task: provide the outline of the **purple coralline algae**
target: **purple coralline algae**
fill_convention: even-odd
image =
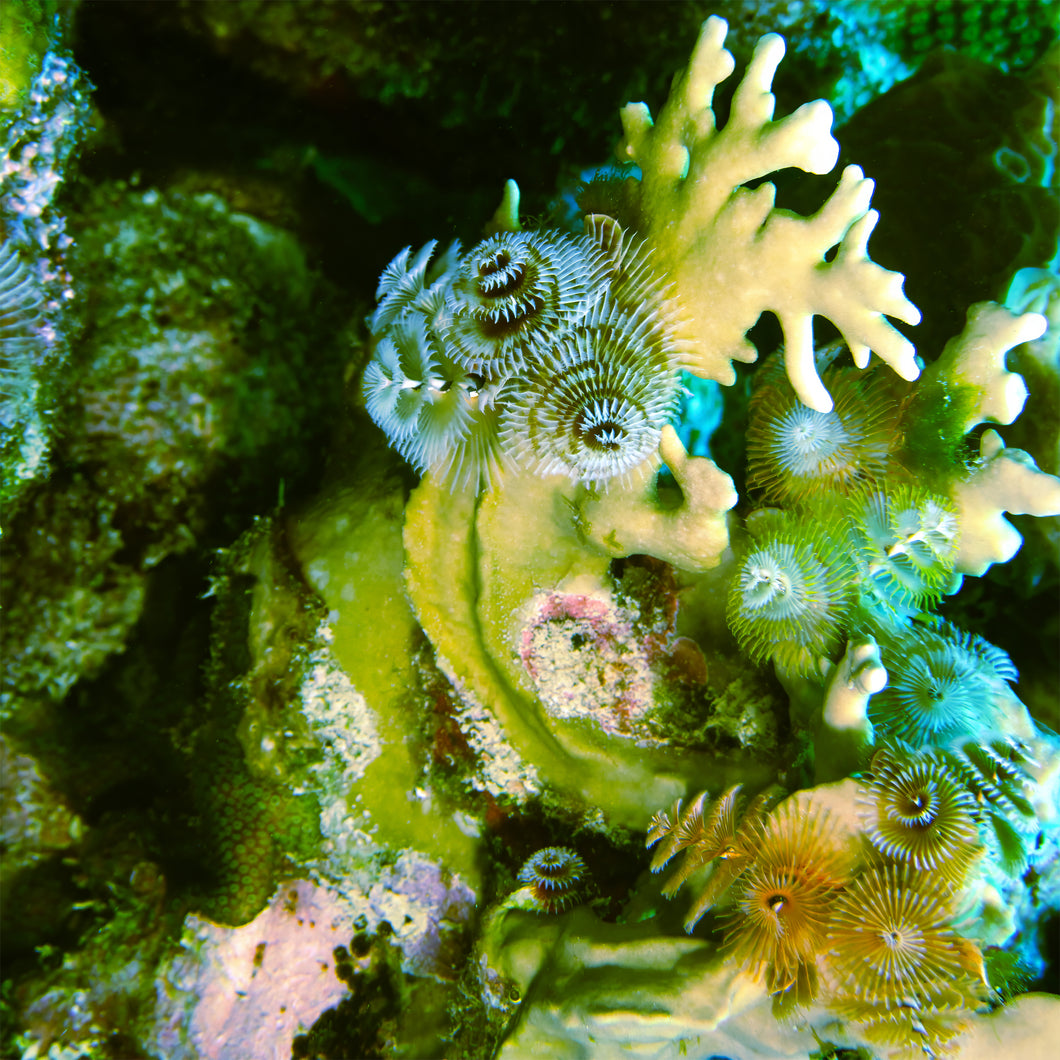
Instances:
[[[355,936],[388,938],[402,971],[412,976],[451,979],[465,928],[474,908],[475,894],[457,878],[447,876],[438,865],[413,852],[405,852],[365,892],[348,885],[340,889],[304,879],[286,882],[277,889],[266,908],[252,922],[237,928],[226,927],[194,915],[185,920],[181,950],[159,974],[153,1043],[158,1055],[177,1060],[278,1060],[289,1057],[294,1036],[309,1029],[320,1015],[357,991],[358,975],[371,969],[372,953],[350,956],[346,948]]]

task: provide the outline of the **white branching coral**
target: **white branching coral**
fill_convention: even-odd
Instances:
[[[1008,562],[1022,546],[1022,537],[1009,521],[1004,518],[1004,514],[1060,515],[1060,479],[1040,470],[1030,455],[1023,450],[1006,447],[996,431],[986,430],[980,441],[980,466],[953,490],[953,498],[959,510],[963,534],[955,568],[960,573],[980,576],[995,562]]]
[[[867,635],[859,639],[851,639],[841,660],[829,674],[823,708],[823,723],[835,731],[855,731],[866,737],[871,736],[871,725],[868,721],[867,708],[869,698],[887,686],[888,674],[882,663],[878,646],[872,637]]]
[[[953,387],[964,387],[972,389],[964,426],[965,433],[981,422],[994,422],[1005,425],[1012,424],[1022,411],[1028,392],[1022,376],[1006,369],[1005,358],[1008,351],[1021,344],[1039,338],[1046,330],[1046,318],[1038,313],[1015,314],[994,302],[975,303],[968,311],[966,326],[959,335],[950,340],[940,356],[924,373],[924,384],[939,383]]]
[[[920,312],[902,293],[903,276],[872,263],[865,247],[879,214],[868,208],[874,186],[857,166],[847,166],[831,196],[814,216],[803,217],[775,207],[775,186],[767,181],[752,189],[744,185],[788,166],[823,175],[837,163],[838,145],[830,133],[832,111],[822,99],[804,105],[788,116],[774,122],[773,76],[786,48],[782,38],[772,33],[762,38],[734,95],[729,120],[719,131],[711,105],[714,89],[734,71],[734,58],[723,46],[728,26],[714,15],[705,21],[688,67],[677,78],[656,123],[644,103],[630,103],[621,112],[625,136],[618,153],[642,170],[640,201],[649,245],[672,281],[683,310],[690,315],[685,336],[691,343],[692,372],[728,384],[734,382],[733,360],[752,362],[758,355],[745,334],[766,309],[775,313],[784,331],[786,369],[801,402],[823,413],[831,411],[832,402],[814,364],[812,321],[815,314],[829,318],[841,332],[858,367],[865,368],[873,351],[906,380],[918,377],[914,346],[885,320],[887,316],[915,325]]]
[[[976,426],[983,423],[1011,424],[1020,416],[1028,393],[1022,376],[1006,368],[1006,354],[1017,346],[1037,340],[1047,331],[1048,318],[1035,312],[1016,314],[1000,305],[984,301],[970,307],[963,331],[948,342],[942,354],[925,372],[914,396],[913,425],[914,446],[934,444],[941,430],[949,436],[949,442],[956,445]],[[959,476],[948,489],[958,514],[960,541],[953,568],[960,574],[980,576],[994,563],[1009,561],[1021,547],[1022,537],[1003,514],[1060,515],[1060,479],[1039,469],[1030,453],[1006,446],[998,432],[986,429],[979,440],[979,459],[969,471]]]
[[[716,567],[729,543],[725,513],[734,507],[738,498],[732,479],[709,459],[688,455],[673,427],[667,426],[661,432],[659,451],[682,493],[682,502],[674,508],[664,509],[658,504],[653,481],[637,486],[623,486],[605,493],[583,490],[577,494],[575,526],[586,541],[613,556],[626,556],[644,552],[690,571],[704,571]]]

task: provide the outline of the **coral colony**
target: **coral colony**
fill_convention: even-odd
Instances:
[[[471,248],[403,250],[381,276],[362,396],[373,419],[425,479],[411,508],[405,539],[413,569],[427,559],[415,539],[459,510],[483,521],[538,475],[566,501],[583,550],[655,554],[689,570],[705,570],[724,560],[725,533],[708,534],[697,549],[666,540],[676,518],[659,503],[650,481],[665,462],[678,480],[686,508],[729,509],[734,499],[709,461],[686,456],[672,432],[681,370],[731,385],[734,361],[757,359],[745,333],[767,309],[780,323],[785,345],[755,373],[747,430],[748,490],[761,505],[734,536],[726,568],[728,625],[749,660],[771,666],[792,695],[816,701],[818,777],[857,776],[786,797],[719,785],[655,813],[647,832],[654,873],[675,864],[662,894],[692,891],[684,926],[691,932],[717,906],[721,962],[685,980],[696,1002],[669,1001],[652,1042],[686,1037],[688,1054],[790,1055],[730,1045],[748,999],[733,1008],[729,967],[738,966],[802,1033],[896,1057],[955,1053],[1000,996],[990,968],[1008,946],[1033,963],[1033,902],[1023,872],[1054,848],[1057,740],[1036,727],[1010,689],[1018,676],[1003,651],[931,614],[937,602],[1020,547],[1001,512],[1060,513],[1060,483],[987,430],[978,461],[957,455],[964,436],[980,422],[1011,424],[1021,411],[1027,390],[1005,366],[1006,351],[1043,334],[1045,319],[987,304],[971,307],[967,328],[923,374],[912,344],[887,321],[919,322],[898,276],[868,257],[873,183],[849,165],[818,213],[805,218],[777,208],[768,174],[789,167],[827,174],[838,158],[828,105],[817,100],[776,121],[770,85],[785,48],[779,36],[762,38],[719,129],[710,106],[715,88],[734,71],[723,20],[712,16],[656,121],[642,103],[625,107],[620,158],[639,167],[639,176],[610,173],[583,189],[584,234],[522,230],[512,184],[494,220],[495,233]],[[496,913],[483,950],[483,968],[540,993],[517,1013],[499,1055],[516,1057],[574,1041],[619,1044],[632,1015],[609,1030],[602,1009],[638,1005],[636,976],[610,993],[573,973],[561,988],[542,985],[548,962],[517,969],[504,947],[533,927],[501,927]],[[531,898],[510,906],[557,913],[583,866],[574,852],[550,847],[531,857],[518,876]],[[555,628],[575,625],[593,637],[586,617],[614,593],[583,573],[570,590],[541,581]],[[814,348],[813,316],[832,321],[842,342]],[[433,630],[417,571],[409,584],[424,629]],[[944,397],[953,414],[922,424],[925,401]],[[553,961],[577,943],[552,932]],[[452,500],[446,494],[478,490],[480,500]],[[607,965],[624,963],[611,936]],[[500,561],[488,555],[484,569],[497,579]],[[623,812],[597,796],[604,814]]]
[[[1048,269],[1026,270],[1012,286],[1023,313],[983,301],[943,349],[916,349],[903,332],[921,320],[899,275],[869,258],[874,182],[849,164],[809,216],[778,207],[773,173],[833,174],[839,155],[829,104],[817,100],[775,119],[772,83],[786,45],[775,33],[761,38],[720,120],[713,97],[735,70],[724,19],[710,16],[658,114],[639,102],[622,108],[619,163],[581,188],[576,232],[523,224],[514,181],[478,243],[403,249],[384,269],[349,379],[356,403],[336,471],[312,501],[258,520],[210,568],[212,643],[195,704],[154,734],[187,768],[188,833],[167,860],[122,838],[122,886],[96,887],[115,916],[0,999],[17,1016],[22,1060],[131,1054],[178,1060],[249,1060],[277,1056],[542,1057],[899,1058],[1042,1055],[1060,1035],[1060,998],[1024,990],[1048,966],[1038,935],[1060,908],[1060,742],[1015,696],[1020,674],[1005,651],[962,626],[959,592],[1023,545],[1007,515],[1060,515],[1060,481],[1002,438],[1030,395],[1005,355],[1037,345],[1046,381],[1060,286]],[[50,198],[87,119],[76,69],[47,61],[21,118],[0,145],[1,500],[15,499],[48,463],[52,400],[46,368],[68,363],[67,260],[104,271],[87,303],[83,420],[64,442],[105,485],[79,536],[48,520],[95,489],[88,473],[49,483],[22,553],[27,587],[41,555],[50,576],[11,625],[4,717],[33,720],[57,703],[72,726],[66,694],[122,651],[145,609],[147,569],[201,544],[203,482],[286,452],[314,414],[320,290],[294,239],[206,194],[110,187],[85,190],[89,223],[71,246]],[[111,820],[103,807],[81,821],[46,774],[53,758],[0,742],[20,868],[64,851]],[[746,452],[744,495],[701,445],[713,431],[714,452]],[[769,357],[747,335],[765,313],[780,329]],[[209,860],[186,899],[176,867]],[[200,6],[214,19],[241,16],[236,4]],[[146,526],[134,549],[121,532],[136,517]],[[412,489],[386,443],[420,475]]]

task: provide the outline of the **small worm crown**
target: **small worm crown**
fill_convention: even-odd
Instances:
[[[871,699],[869,715],[880,734],[905,740],[916,746],[947,746],[955,741],[985,736],[996,726],[994,698],[1007,682],[1015,681],[1018,675],[1010,660],[1000,649],[975,636],[938,621],[934,628],[903,630],[900,636],[885,637],[881,646],[882,659],[891,676],[888,686]]]
[[[972,796],[981,837],[990,856],[1010,875],[1021,875],[1025,869],[1030,855],[1036,849],[1040,828],[1030,796],[1036,787],[1031,771],[1041,769],[1041,763],[1033,760],[1019,741],[1009,738],[983,743],[969,742],[958,748],[935,753],[948,766]]]
[[[552,914],[561,912],[575,904],[579,900],[586,881],[587,869],[583,859],[571,849],[564,847],[548,847],[539,850],[524,863],[517,877],[530,897],[533,908],[539,913]]]
[[[377,289],[377,308],[370,321],[374,353],[363,375],[362,392],[369,415],[386,433],[391,444],[421,472],[431,471],[457,486],[488,485],[504,465],[597,485],[628,475],[654,456],[663,426],[671,420],[680,394],[678,349],[666,308],[664,285],[655,275],[643,245],[629,238],[613,220],[590,217],[585,236],[571,236],[561,232],[503,231],[480,242],[463,255],[456,242],[431,265],[436,243],[429,243],[415,254],[407,247],[385,269]]]
[[[684,806],[679,798],[669,810],[654,814],[646,839],[647,847],[658,845],[651,863],[651,871],[660,872],[677,854],[682,856],[663,889],[664,896],[672,897],[695,872],[704,866],[710,865],[710,874],[685,919],[685,927],[690,933],[698,922],[753,859],[756,840],[768,802],[763,796],[758,796],[745,807],[740,785],[734,785],[712,802],[706,792],[700,793]]]
[[[698,890],[684,922],[690,932],[710,908],[720,907],[719,924],[729,956],[764,983],[779,1017],[817,1000],[859,1028],[867,1040],[932,1055],[956,1036],[986,995],[982,951],[955,929],[961,881],[980,852],[973,800],[956,773],[939,756],[918,754],[896,743],[881,750],[872,765],[875,779],[863,796],[862,832],[866,845],[865,857],[828,811],[788,800],[770,810],[768,797],[760,794],[745,805],[738,785],[711,800],[705,793],[653,816],[645,845],[656,848],[650,868],[657,873],[680,855],[662,893],[672,898],[687,881]]]
[[[933,874],[954,884],[962,883],[972,860],[980,853],[978,831],[974,817],[974,799],[945,762],[930,753],[915,753],[899,745],[887,745],[877,751],[872,764],[874,779],[863,801],[863,818],[866,834],[873,847],[882,854],[917,871]]]
[[[908,866],[885,865],[860,875],[839,899],[834,907],[828,933],[829,961],[841,987],[831,1006],[838,1014],[856,1024],[871,1043],[900,1051],[886,1055],[937,1055],[951,1052],[953,1041],[986,995],[982,953],[974,943],[958,935],[952,926],[955,914],[953,891],[943,879],[912,871]]]
[[[809,518],[785,518],[779,517],[759,519],[760,532],[744,550],[731,585],[728,606],[728,621],[743,650],[755,661],[770,659],[788,672],[813,673],[819,657],[837,651],[853,600],[852,583],[834,534],[819,522]]]
[[[749,518],[750,539],[737,549],[739,561],[730,584],[728,622],[741,647],[756,662],[771,661],[785,673],[813,675],[822,656],[833,656],[853,627],[868,625],[886,639],[906,618],[934,605],[951,584],[960,539],[958,513],[952,500],[914,484],[900,482],[858,486],[851,493],[814,498],[788,512],[766,509]],[[980,686],[995,672],[983,652],[997,651],[981,641],[968,655],[961,650],[972,642],[954,634],[923,634],[921,642],[938,641],[937,650],[905,682],[895,681],[876,709],[919,681],[924,694],[917,701],[922,712],[918,722],[914,707],[904,700],[902,721],[884,722],[884,731],[916,740],[960,725],[959,720],[945,721],[944,668],[981,673]],[[1011,664],[999,662],[998,676],[1014,680]],[[916,651],[905,645],[902,664]],[[955,671],[952,683],[961,683]]]
[[[844,493],[861,483],[878,481],[887,470],[897,419],[897,406],[877,377],[850,369],[832,368],[823,377],[835,401],[832,410],[826,413],[805,406],[776,364],[767,364],[750,403],[747,437],[748,487],[761,493],[764,499],[782,503],[797,503],[835,493]]]
[[[959,524],[955,505],[947,498],[910,484],[899,484],[887,489],[866,490],[850,499],[847,506],[853,529],[852,540],[863,571],[865,588],[874,594],[881,605],[899,610],[920,610],[938,601],[950,578],[959,543]]]

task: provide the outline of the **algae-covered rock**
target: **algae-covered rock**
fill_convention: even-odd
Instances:
[[[21,552],[21,562],[6,575],[10,601],[6,616],[5,685],[1,700],[5,714],[16,712],[20,700],[43,696],[61,699],[81,677],[95,675],[108,657],[120,650],[141,612],[145,589],[141,572],[123,560],[124,538],[115,522],[116,504],[110,497],[99,495],[81,476],[53,482],[48,491],[35,494],[9,531],[11,545]]]
[[[146,573],[168,555],[188,551],[226,523],[241,523],[240,507],[271,502],[285,477],[295,482],[307,473],[306,448],[294,442],[309,425],[324,422],[335,398],[325,389],[306,399],[307,382],[330,370],[339,376],[334,317],[320,312],[310,328],[304,318],[329,295],[288,235],[231,211],[216,197],[164,196],[111,184],[84,198],[71,226],[77,240],[71,263],[86,305],[87,332],[74,351],[77,392],[65,407],[61,471],[49,487],[28,493],[5,532],[11,547],[23,555],[12,580],[5,694],[63,696],[79,677],[90,676],[122,645],[141,611]]]
[[[148,560],[196,540],[216,516],[219,498],[210,492],[223,481],[228,498],[252,509],[277,495],[266,493],[262,473],[275,492],[282,480],[297,481],[308,470],[304,432],[320,429],[336,409],[337,388],[311,386],[316,379],[341,379],[339,328],[343,322],[327,283],[307,266],[304,252],[289,233],[232,210],[218,196],[138,191],[119,183],[101,186],[82,198],[72,224],[77,242],[72,263],[91,311],[91,330],[76,352],[81,394],[71,413],[72,435],[65,458],[90,469],[99,488],[136,512],[138,527],[154,531],[152,539],[141,544]]]

